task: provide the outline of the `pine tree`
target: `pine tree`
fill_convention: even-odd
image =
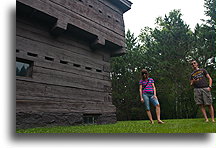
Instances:
[[[26,70],[25,66],[23,65],[20,71],[19,75],[22,76],[26,76],[27,71]]]

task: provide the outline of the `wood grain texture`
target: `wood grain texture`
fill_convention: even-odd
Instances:
[[[26,77],[16,76],[16,116],[17,122],[16,124],[18,128],[25,128],[52,125],[74,125],[83,123],[83,116],[87,114],[99,116],[96,123],[101,124],[112,123],[116,123],[116,109],[112,102],[112,88],[110,76],[111,67],[110,63],[111,57],[125,53],[124,49],[125,45],[124,29],[123,12],[128,8],[128,4],[123,8],[120,7],[124,5],[124,0],[118,2],[103,0],[37,0],[33,1],[25,0],[17,0],[16,41],[16,58],[31,62],[32,73],[30,77]]]
[[[73,1],[67,0],[60,1],[42,0],[44,1],[38,0],[33,1],[23,0],[18,0],[18,1],[30,6],[33,8],[38,10],[44,13],[54,17],[61,20],[60,21],[60,22],[64,21],[64,24],[70,24],[75,26],[81,29],[96,35],[97,36],[101,36],[107,40],[122,47],[125,47],[124,40],[124,25],[120,22],[123,22],[123,16],[114,11],[109,7],[106,5],[102,5],[104,4],[99,1],[94,1],[94,5],[90,3],[92,3],[92,1],[88,0],[86,0],[82,3],[78,2],[74,0]],[[93,8],[101,8],[104,12],[106,14],[100,14],[99,9],[96,13]],[[98,17],[98,12],[101,16],[102,17]],[[90,7],[88,6],[92,6],[92,8]],[[116,17],[118,18],[114,18],[114,16]]]

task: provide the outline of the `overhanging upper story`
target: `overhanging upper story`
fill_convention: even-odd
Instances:
[[[58,36],[62,33],[66,31],[70,31],[73,36],[78,36],[81,38],[85,38],[89,41],[92,48],[97,50],[104,49],[109,50],[112,56],[117,56],[125,53],[125,29],[123,17],[123,13],[127,11],[131,8],[132,3],[127,0],[33,0],[17,0],[17,14],[20,14],[26,17],[36,18],[42,21],[50,22],[51,27],[50,31],[54,36]]]

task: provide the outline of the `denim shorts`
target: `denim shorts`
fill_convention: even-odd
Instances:
[[[158,99],[156,99],[153,97],[154,95],[155,94],[145,93],[143,95],[144,102],[146,109],[146,110],[150,110],[150,102],[155,106],[159,105],[159,103]]]

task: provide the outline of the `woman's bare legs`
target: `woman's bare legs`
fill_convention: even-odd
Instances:
[[[163,124],[165,122],[161,121],[160,116],[160,107],[159,103],[156,107],[156,113],[157,119],[159,124]]]
[[[151,112],[149,111],[151,110],[148,110],[146,111],[151,124],[155,124],[154,123]]]

